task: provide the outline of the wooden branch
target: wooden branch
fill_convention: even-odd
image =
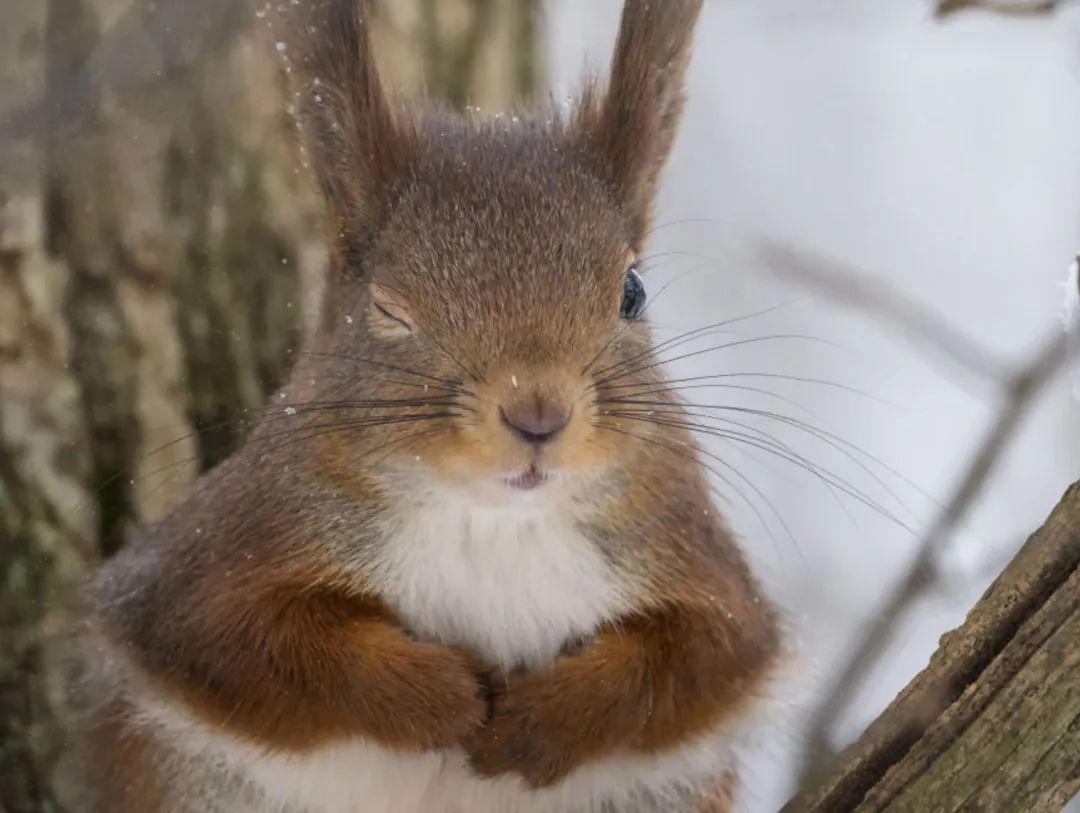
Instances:
[[[939,582],[937,565],[943,549],[974,504],[1035,400],[1069,358],[1072,334],[1055,333],[1022,368],[1011,377],[998,416],[989,427],[952,495],[920,542],[917,554],[901,578],[860,634],[858,641],[823,702],[812,713],[801,781],[804,786],[832,762],[830,735],[835,723],[888,647],[903,616]]]
[[[1080,611],[1080,482],[1073,484],[1043,526],[1034,534],[970,612],[963,626],[945,635],[926,669],[913,680],[853,745],[842,753],[835,767],[811,789],[802,793],[784,808],[785,813],[843,813],[847,811],[985,811],[1026,813],[1060,810],[1080,789]]]

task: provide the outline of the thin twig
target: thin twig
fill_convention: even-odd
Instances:
[[[753,241],[751,252],[754,257],[764,262],[766,271],[776,277],[790,279],[806,287],[818,290],[835,302],[878,317],[889,323],[916,344],[928,345],[982,385],[996,387],[1008,378],[1009,367],[975,340],[954,327],[931,308],[913,299],[899,289],[848,266],[840,261],[792,248],[770,239],[759,238]]]
[[[1037,397],[1066,363],[1072,338],[1069,334],[1055,334],[1020,371],[1011,377],[1006,398],[996,419],[988,429],[958,486],[920,543],[918,553],[903,577],[863,631],[852,654],[822,702],[812,714],[800,783],[806,788],[825,769],[833,756],[830,735],[837,718],[849,705],[853,695],[886,650],[901,619],[908,609],[932,589],[938,579],[937,566],[942,548],[972,507],[1021,422]]]
[[[1005,0],[939,0],[936,5],[935,14],[938,18],[943,18],[962,11],[978,9],[1009,16],[1029,16],[1045,14],[1054,11],[1061,5],[1060,0],[1034,0],[1034,2],[1009,2]]]

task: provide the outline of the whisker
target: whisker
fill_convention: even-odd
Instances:
[[[419,421],[451,418],[456,417],[460,414],[452,411],[438,411],[436,412],[412,413],[393,415],[375,415],[331,421],[303,423],[290,429],[277,430],[265,433],[257,433],[249,442],[254,442],[294,431],[303,431],[308,429],[335,428],[351,428],[388,426]],[[296,420],[298,416],[284,416]]]
[[[670,347],[673,343],[694,338],[705,332],[725,327],[765,315],[788,306],[800,300],[790,300],[759,311],[737,317],[732,317],[694,329],[660,343],[643,352],[597,371],[597,375],[602,375],[607,372],[633,363],[642,358],[661,352]]]
[[[281,401],[271,402],[248,418],[248,410],[243,410],[244,416],[221,422],[199,426],[154,448],[139,458],[143,463],[175,446],[197,438],[199,454],[141,476],[140,481],[184,465],[204,462],[209,451],[205,437],[221,430],[235,426],[240,434],[245,434],[252,428],[315,413],[345,413],[352,410],[385,411],[409,408],[451,408],[459,412],[476,412],[473,406],[448,399],[447,394],[475,398],[475,394],[451,379],[441,378],[372,359],[342,354],[302,352],[298,355],[320,359],[338,358],[371,365],[423,380],[404,380],[383,375],[358,375],[321,370],[312,378],[329,378],[333,383],[321,388],[321,393],[329,394],[335,391],[351,391],[373,382],[387,383],[437,392],[434,397],[352,400],[317,400],[285,403]],[[265,432],[256,435],[261,441],[287,433],[311,432],[324,424],[331,430],[377,426],[391,416],[373,416],[376,420],[355,420],[291,428],[281,433]],[[100,482],[95,489],[99,491],[130,474],[119,471]],[[219,451],[232,449],[233,440],[219,444]]]
[[[671,384],[693,383],[718,379],[746,377],[747,378],[762,378],[818,385],[839,389],[849,393],[864,397],[892,407],[899,407],[896,404],[873,394],[849,385],[825,379],[798,376],[773,373],[749,372],[729,372],[725,373],[670,379],[666,379],[664,383]],[[620,389],[640,386],[638,383],[608,385],[607,389]]]
[[[280,402],[269,404],[258,410],[257,415],[197,427],[154,448],[140,457],[140,462],[145,462],[181,443],[194,439],[202,439],[205,435],[227,428],[234,427],[244,432],[263,423],[294,418],[296,414],[363,409],[399,409],[405,407],[450,407],[474,413],[475,408],[457,401],[446,400],[445,394],[431,398],[370,399],[365,401],[332,401]],[[126,472],[121,471],[104,479],[95,487],[100,491],[125,476]],[[394,381],[392,382],[425,389],[432,388],[449,392],[446,387],[424,383]],[[201,447],[199,455],[173,464],[178,465],[202,460],[207,449]],[[230,447],[230,443],[221,445],[220,451]],[[152,472],[142,477],[151,476],[158,472]],[[290,408],[295,414],[289,414]]]
[[[601,423],[593,423],[594,427],[628,436],[661,448],[702,466],[735,492],[747,505],[757,518],[775,546],[777,541],[769,524],[761,512],[746,495],[725,476],[714,467],[700,459],[694,452],[702,451],[693,446],[687,451],[682,451],[667,443],[617,427]],[[766,504],[794,545],[799,547],[789,527],[774,505],[761,490],[740,472],[725,461],[717,457],[716,460],[724,465],[745,482]]]
[[[681,420],[685,416],[736,426],[750,433],[764,442],[797,457],[799,453],[788,444],[757,427],[731,419],[687,411],[681,408],[660,411],[664,414],[671,414]],[[825,480],[821,480],[835,502],[853,524],[857,524],[847,507],[840,498],[832,484]],[[888,487],[883,481],[858,460],[853,460],[859,465],[893,497],[906,511],[913,513],[907,507]],[[648,416],[655,415],[656,409],[633,411],[629,414]],[[735,438],[716,436],[722,439],[734,443]],[[692,431],[695,425],[688,422],[684,427]],[[628,412],[624,411],[611,414],[627,416]]]
[[[653,438],[603,423],[595,423],[596,428],[636,438],[640,441],[666,450],[679,457],[693,462],[712,474],[735,493],[755,515],[775,548],[779,549],[779,543],[765,517],[751,499],[727,477],[712,465],[700,459],[696,452],[701,451],[697,447],[681,442],[688,450],[681,450],[676,447]],[[718,462],[722,463],[749,486],[768,507],[788,538],[797,549],[798,543],[783,517],[769,498],[743,474],[726,461],[716,457]]]
[[[258,417],[236,421],[228,421],[201,427],[172,439],[141,456],[140,461],[144,462],[181,443],[224,428],[233,427],[248,429],[266,422],[294,419],[298,415],[320,412],[342,411],[354,409],[386,409],[406,407],[450,407],[475,413],[475,408],[457,401],[435,400],[424,401],[399,399],[380,402],[292,402],[282,406],[268,406],[263,409]],[[97,488],[105,488],[125,474],[121,472],[106,479]],[[290,413],[290,408],[296,412]]]
[[[581,375],[587,374],[590,369],[615,342],[631,327],[638,322],[640,322],[640,317],[647,313],[650,307],[673,285],[677,282],[682,280],[684,275],[679,277],[666,283],[657,294],[649,298],[644,307],[638,320],[625,322],[609,341],[604,345],[581,371]]]
[[[260,454],[272,453],[303,441],[309,440],[335,432],[344,432],[383,426],[418,423],[454,417],[454,413],[444,413],[390,417],[386,416],[373,420],[352,420],[310,424],[256,435],[247,442],[245,448],[288,436],[288,442],[264,449],[257,449]],[[168,465],[142,475],[140,480],[146,480],[181,466],[199,462],[201,457],[195,456]]]
[[[713,389],[722,389],[754,393],[764,395],[778,400],[808,414],[812,414],[809,410],[791,398],[767,389],[745,385],[729,384],[703,384],[691,386],[656,386],[652,388],[626,393],[621,396],[619,400],[629,400],[651,395],[676,394],[687,390],[708,388]]]
[[[448,407],[465,409],[469,411],[475,411],[474,407],[453,400],[443,399],[387,399],[381,401],[377,400],[365,401],[287,402],[283,405],[276,405],[268,410],[267,417],[272,418],[283,412],[287,415],[306,414],[318,412],[356,410],[381,410],[430,407]]]
[[[830,470],[813,463],[802,455],[762,441],[740,432],[725,430],[689,421],[658,418],[654,416],[635,413],[610,412],[606,414],[626,419],[684,429],[701,434],[726,438],[753,446],[784,459],[822,481],[831,484],[850,497],[883,516],[910,533],[915,533],[905,522],[860,489]],[[702,454],[709,455],[708,450],[702,450]]]
[[[392,449],[400,443],[406,444],[424,438],[443,433],[446,428],[436,428],[427,430],[420,432],[409,433],[400,439],[376,446],[372,449],[365,452],[365,458],[374,452],[387,449],[385,454],[370,464],[372,468],[376,468],[382,464],[389,456]]]
[[[918,515],[884,480],[865,463],[842,445],[830,438],[826,432],[808,424],[798,423],[803,425],[793,426],[809,434],[816,439],[829,446],[842,455],[866,474],[914,520],[919,521]],[[685,414],[691,417],[735,426],[758,433],[774,441],[779,442],[774,438],[756,427],[734,420],[686,410],[682,404],[671,408],[659,408],[662,412],[676,415]],[[904,481],[904,477],[882,462],[865,452],[859,450],[863,455],[879,465],[886,471]],[[657,408],[648,408],[645,414],[656,412]],[[786,449],[793,451],[787,444],[783,444]]]
[[[328,427],[311,427],[301,431],[305,433],[299,437],[291,437],[285,441],[267,449],[259,450],[263,454],[269,454],[296,446],[300,443],[317,439],[333,433],[352,431],[348,426],[343,427],[335,425]],[[374,453],[400,442],[406,442],[446,431],[444,427],[418,432],[407,432],[402,438],[396,438],[368,449],[361,450],[356,460],[364,460]],[[193,494],[197,494],[202,490],[198,487]],[[386,459],[384,455],[378,462]],[[202,488],[206,488],[205,483]]]
[[[476,368],[471,368],[467,366],[461,361],[459,357],[449,351],[441,342],[437,341],[431,333],[421,331],[423,336],[441,353],[467,375],[477,382],[481,384],[485,382],[485,378],[481,372]]]
[[[317,358],[334,359],[351,361],[356,363],[369,364],[442,384],[452,391],[469,395],[473,397],[477,397],[475,393],[461,386],[459,382],[419,372],[398,366],[363,357],[346,354],[319,352],[302,352],[301,355]]]
[[[664,365],[718,351],[743,346],[770,341],[793,340],[801,340],[817,342],[829,345],[834,344],[819,337],[802,334],[773,334],[773,335],[736,340],[707,348],[682,354],[671,358],[661,359],[651,363],[598,380],[591,385],[592,390],[620,379]]]
[[[655,227],[645,234],[648,236],[660,231],[679,225],[692,224],[716,224],[718,221],[706,218],[689,218],[670,221]]]
[[[320,370],[317,378],[346,381],[354,385],[352,389],[358,388],[364,385],[374,383],[382,383],[427,390],[440,390],[452,394],[459,394],[472,395],[458,386],[452,387],[425,382],[409,381],[383,376],[375,376],[369,375],[359,376],[353,372],[329,372]]]
[[[817,438],[843,453],[838,447],[843,447],[873,463],[889,474],[895,477],[933,505],[940,507],[939,501],[911,479],[878,457],[839,435],[791,416],[766,410],[724,405],[715,405],[683,402],[684,406],[696,409],[711,409],[746,414],[765,418],[789,425]],[[649,402],[649,406],[672,406],[668,402]],[[914,512],[905,506],[905,510],[915,516]],[[894,497],[902,505],[902,501]]]

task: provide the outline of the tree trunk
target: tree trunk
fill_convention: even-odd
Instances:
[[[1061,810],[1080,789],[1080,603],[1080,485],[1072,486],[1042,527],[1028,541],[969,614],[963,626],[945,635],[926,669],[915,678],[855,743],[843,752],[828,775],[787,805],[786,813],[828,813],[893,811],[907,813],[986,811],[997,813],[1048,813]]]
[[[134,524],[160,515],[201,472],[234,449],[266,396],[281,380],[298,348],[324,263],[319,203],[297,158],[285,73],[253,4],[242,0],[4,0],[0,38],[0,802],[3,813],[80,809],[77,788],[67,787],[61,769],[66,742],[65,676],[57,657],[63,616],[76,587],[94,565],[126,543]],[[378,8],[377,35],[390,83],[414,94],[423,86],[454,104],[501,108],[537,92],[538,50],[532,0],[384,0]]]

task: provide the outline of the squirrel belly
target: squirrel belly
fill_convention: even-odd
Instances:
[[[479,777],[462,748],[450,748],[419,752],[392,747],[363,736],[337,738],[299,752],[275,748],[206,718],[126,659],[123,646],[99,638],[94,646],[113,655],[100,663],[113,690],[109,714],[125,731],[120,738],[143,743],[140,758],[153,776],[170,778],[142,792],[154,796],[156,808],[139,801],[115,811],[267,813],[604,813],[692,813],[727,810],[713,806],[719,782],[734,768],[741,727],[751,708],[728,714],[686,740],[654,750],[626,751],[586,762],[549,787],[533,788],[518,775]],[[433,491],[418,492],[415,509],[379,521],[382,540],[365,546],[370,553],[357,563],[359,578],[386,586],[382,599],[416,638],[466,647],[511,676],[516,667],[543,672],[568,642],[586,638],[634,609],[633,600],[643,589],[612,555],[605,555],[564,512],[546,511],[540,506],[506,508],[474,507],[455,494]]]
[[[327,746],[305,755],[272,754],[213,729],[187,715],[183,710],[146,698],[132,718],[154,741],[153,770],[180,778],[180,785],[165,792],[161,807],[131,808],[150,813],[335,813],[594,813],[728,813],[723,796],[726,778],[737,764],[742,723],[729,722],[716,732],[663,754],[613,757],[578,769],[557,787],[531,790],[518,778],[478,779],[461,752],[410,754],[359,741]]]

